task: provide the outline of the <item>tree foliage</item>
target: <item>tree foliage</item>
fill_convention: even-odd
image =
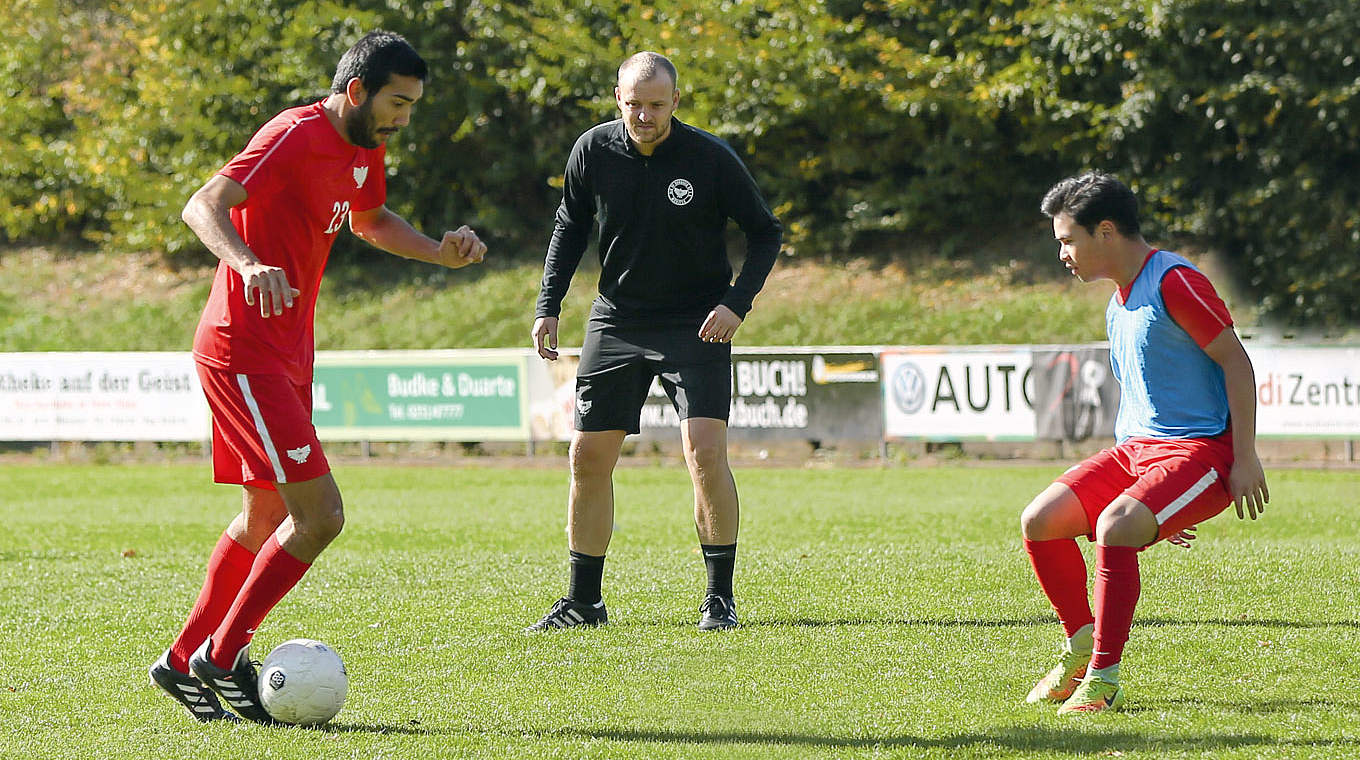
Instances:
[[[1356,108],[1360,63],[1350,48],[1360,32],[1360,8],[1348,0],[697,0],[531,0],[511,4],[473,0],[178,0],[15,0],[16,35],[0,51],[8,96],[0,104],[0,239],[46,239],[66,235],[175,255],[199,247],[177,218],[182,202],[274,112],[322,96],[338,56],[365,30],[380,26],[406,34],[431,64],[431,77],[412,126],[390,145],[390,205],[431,232],[466,221],[484,231],[501,251],[537,257],[548,235],[567,149],[580,130],[613,116],[613,70],[631,52],[649,48],[669,55],[681,70],[682,118],[721,135],[745,155],[786,227],[789,253],[841,256],[918,240],[947,241],[966,229],[1027,229],[1037,217],[1037,198],[1057,178],[1089,168],[1102,168],[1128,179],[1143,199],[1154,232],[1224,253],[1263,312],[1289,324],[1360,322],[1360,218]]]
[[[1131,178],[1165,230],[1210,245],[1229,259],[1243,289],[1259,298],[1264,312],[1296,324],[1335,324],[1360,322],[1360,301],[1353,296],[1360,281],[1360,129],[1350,115],[1360,109],[1360,62],[1353,44],[1360,35],[1360,6],[1331,0],[1202,0],[1126,2],[1121,9],[1077,18],[1049,9],[1038,28],[1053,45],[1049,65],[1075,65],[1071,74],[1052,81],[1100,83],[1093,92],[1075,87],[1063,98],[1090,123],[1090,136],[1076,152],[1113,166]]]

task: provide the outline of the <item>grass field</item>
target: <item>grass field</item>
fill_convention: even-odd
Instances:
[[[783,261],[776,267],[739,336],[740,345],[828,345],[1037,343],[1103,340],[1108,286],[1084,286],[1067,276],[1046,246],[1044,255],[990,263],[939,258],[914,263]],[[0,247],[0,351],[186,351],[213,278],[207,265],[170,269],[152,255]],[[500,262],[453,272],[372,252],[378,265],[364,268],[343,260],[330,267],[318,301],[316,335],[319,349],[402,349],[527,347],[542,266],[541,260],[518,264]],[[564,306],[561,340],[565,346],[579,346],[598,276],[592,252],[576,277]]]
[[[1159,546],[1142,555],[1144,593],[1122,669],[1130,700],[1126,713],[1074,719],[1022,704],[1023,696],[1054,656],[1059,630],[1031,575],[1017,537],[1017,512],[1062,466],[738,471],[745,506],[737,582],[743,627],[704,635],[694,629],[703,576],[691,519],[688,479],[677,465],[627,467],[617,473],[618,526],[604,580],[613,625],[528,638],[520,633],[565,590],[563,470],[342,466],[336,474],[347,497],[347,530],[259,630],[256,656],[289,637],[318,637],[339,649],[352,677],[348,704],[332,724],[320,729],[200,724],[146,683],[145,667],[167,646],[196,592],[207,552],[239,502],[235,489],[209,485],[202,465],[81,466],[25,463],[0,466],[0,757],[8,758],[656,758],[727,757],[948,758],[1037,757],[1345,758],[1360,755],[1360,700],[1350,688],[1360,677],[1360,524],[1356,519],[1360,471],[1272,470],[1272,507],[1261,523],[1241,523],[1229,512],[1204,526],[1192,551]]]

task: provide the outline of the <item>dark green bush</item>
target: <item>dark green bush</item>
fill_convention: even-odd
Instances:
[[[722,135],[744,154],[786,225],[789,253],[836,256],[955,239],[978,230],[1031,229],[1042,190],[1063,175],[1097,167],[1125,176],[1145,200],[1152,236],[1220,251],[1264,313],[1292,325],[1360,322],[1359,134],[1354,119],[1360,71],[1353,43],[1360,35],[1360,7],[1347,0],[1023,0],[760,2],[534,0],[514,3],[359,0],[184,0],[180,2],[18,0],[18,32],[0,51],[8,96],[0,101],[0,240],[40,240],[73,234],[118,247],[204,255],[177,217],[184,200],[274,112],[324,94],[337,57],[363,30],[381,26],[405,33],[433,66],[414,124],[391,145],[390,205],[430,232],[466,221],[482,230],[503,256],[538,257],[546,241],[566,153],[580,130],[613,116],[613,69],[630,52],[650,48],[670,55],[681,70],[682,118]]]

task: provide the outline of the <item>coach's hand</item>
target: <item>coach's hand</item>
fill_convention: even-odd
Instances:
[[[284,307],[291,308],[294,304],[294,300],[301,292],[289,284],[285,271],[281,268],[260,263],[248,263],[241,266],[239,273],[244,283],[244,295],[247,306],[255,306],[257,292],[261,316],[267,318],[273,315],[282,315]]]
[[[720,304],[711,311],[703,323],[698,334],[701,340],[707,342],[730,343],[735,333],[742,323],[742,318],[737,316],[732,310],[725,306]]]
[[[438,262],[444,266],[456,269],[483,261],[487,248],[474,231],[465,224],[454,231],[445,231],[438,250]]]
[[[558,339],[558,325],[559,321],[557,317],[538,317],[534,323],[532,333],[533,344],[539,356],[548,360],[556,360],[559,355],[557,351]]]
[[[1269,493],[1263,469],[1258,456],[1254,452],[1249,456],[1236,458],[1230,472],[1228,484],[1230,496],[1234,501],[1238,518],[1245,519],[1248,513],[1253,520],[1263,513],[1265,504],[1269,502]],[[1244,515],[1244,504],[1247,511]]]

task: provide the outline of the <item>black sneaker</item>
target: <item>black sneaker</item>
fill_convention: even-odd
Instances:
[[[220,696],[222,700],[244,719],[265,724],[277,723],[264,708],[259,698],[257,668],[258,664],[249,660],[249,645],[239,650],[231,670],[217,667],[208,657],[212,639],[208,639],[189,658],[189,668],[196,677]]]
[[[592,604],[581,603],[567,598],[562,598],[556,602],[547,615],[541,620],[525,629],[525,633],[581,626],[597,626],[606,624],[608,620],[607,612],[603,601]]]
[[[697,626],[700,631],[730,629],[738,626],[736,607],[734,599],[716,594],[708,594],[698,609],[703,614]]]
[[[234,721],[239,720],[235,715],[223,709],[216,694],[208,688],[195,676],[175,670],[169,663],[170,650],[167,650],[162,657],[149,668],[150,681],[186,707],[194,718],[201,722],[220,720]]]

